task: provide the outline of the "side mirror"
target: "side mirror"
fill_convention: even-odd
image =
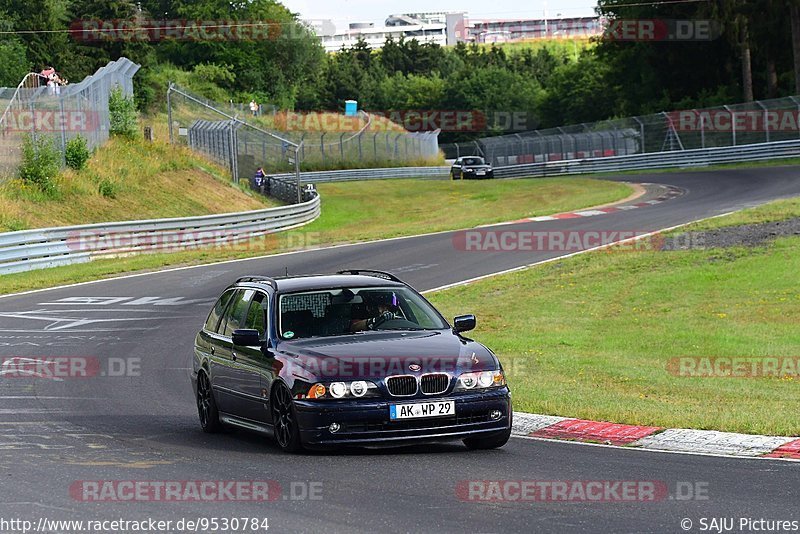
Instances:
[[[257,330],[243,329],[238,329],[233,331],[232,336],[232,341],[235,346],[242,346],[244,347],[261,346],[260,334]]]
[[[476,319],[475,315],[461,315],[454,318],[454,323],[453,329],[455,333],[459,333],[468,331],[473,330],[476,326]]]

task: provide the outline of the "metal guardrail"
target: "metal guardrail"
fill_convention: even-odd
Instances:
[[[421,177],[435,179],[444,179],[449,177],[450,166],[429,166],[425,167],[408,167],[361,169],[326,171],[300,172],[301,183],[319,183],[339,181],[352,181],[382,179],[415,178]],[[273,174],[275,178],[287,179],[294,178],[294,174]]]
[[[63,265],[87,262],[96,258],[126,255],[142,252],[175,251],[193,247],[213,245],[228,246],[267,234],[300,226],[316,219],[320,214],[321,198],[317,195],[304,203],[253,211],[194,217],[106,223],[19,231],[0,234],[0,274],[7,274]]]
[[[554,161],[501,167],[494,168],[496,178],[537,177],[559,175],[580,174],[674,168],[701,167],[716,164],[734,163],[800,157],[800,140],[777,142],[714,148],[672,151],[611,157]]]
[[[179,250],[191,247],[215,244],[225,245],[309,223],[320,215],[320,197],[316,194],[312,199],[299,204],[256,211],[186,218],[110,223],[21,231],[0,234],[0,274],[5,274],[61,265],[90,261],[94,258],[123,255],[140,252]],[[532,177],[673,168],[703,167],[708,165],[800,157],[800,139],[740,146],[675,151],[612,157],[556,161],[495,168],[496,178]],[[446,178],[450,167],[407,167],[384,169],[365,169],[303,173],[302,180],[307,183],[337,181],[413,177]]]

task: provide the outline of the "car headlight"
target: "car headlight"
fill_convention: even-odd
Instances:
[[[311,386],[305,396],[308,399],[348,399],[370,397],[374,397],[379,395],[378,389],[376,385],[370,381],[358,380],[356,381],[347,382],[339,381],[326,384],[318,383]]]
[[[464,391],[486,389],[506,386],[506,381],[502,370],[494,370],[492,371],[484,371],[463,373],[459,377],[454,391]]]

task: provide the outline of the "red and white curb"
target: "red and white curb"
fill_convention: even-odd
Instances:
[[[727,456],[773,458],[800,460],[800,439],[789,437],[754,435],[704,430],[680,429],[668,429],[660,427],[630,425],[515,412],[512,433],[517,436],[545,439],[566,440],[668,452]]]
[[[650,200],[629,204],[618,205],[572,212],[568,212],[551,215],[526,218],[518,220],[479,226],[479,228],[531,222],[539,222],[590,217],[624,211],[633,210],[645,207],[656,205],[680,196],[685,192],[681,189],[673,186],[660,186],[666,190],[662,195]],[[643,185],[654,185],[652,184],[640,184]]]

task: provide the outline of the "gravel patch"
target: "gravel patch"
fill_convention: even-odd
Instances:
[[[665,239],[662,250],[679,250],[721,248],[740,246],[756,246],[761,245],[780,237],[800,236],[800,217],[768,223],[749,224],[722,228],[714,230],[697,232],[689,232]]]

